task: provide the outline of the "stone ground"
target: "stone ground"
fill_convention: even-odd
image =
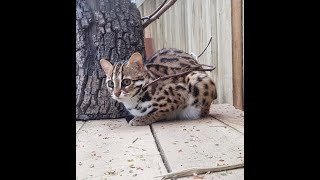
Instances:
[[[76,176],[77,180],[93,179],[102,180],[128,180],[132,179],[143,180],[160,180],[161,177],[156,178],[156,176],[191,168],[209,168],[219,166],[238,164],[244,162],[244,112],[235,108],[231,105],[227,104],[215,104],[211,106],[210,117],[197,120],[183,120],[177,121],[157,122],[149,126],[129,126],[124,119],[111,119],[88,121],[76,121]],[[209,180],[213,179],[228,180],[244,180],[244,168],[237,169],[204,174],[193,175],[176,179],[200,179]]]

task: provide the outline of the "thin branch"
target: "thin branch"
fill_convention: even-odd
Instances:
[[[147,18],[148,20],[147,21],[143,23],[143,28],[145,28],[150,24],[157,19],[168,9],[178,0],[171,0],[167,3],[166,4],[166,0],[165,1],[155,12],[155,13],[150,14],[152,15],[146,16],[149,18]],[[145,19],[144,17],[143,19]]]
[[[198,57],[198,58],[205,52],[212,40],[212,37],[211,37],[206,47],[203,51]]]
[[[200,65],[196,67],[195,67],[191,70],[190,70],[180,73],[172,75],[164,76],[158,78],[143,86],[142,89],[144,89],[150,85],[160,80],[163,80],[174,77],[182,76],[189,73],[193,71],[211,71],[215,69],[215,67],[214,66],[206,65]],[[202,66],[207,66],[212,68],[210,69],[198,69]]]
[[[189,176],[194,174],[194,173],[198,174],[202,174],[210,172],[216,172],[230,170],[244,167],[244,163],[239,163],[239,164],[224,166],[209,168],[193,168],[180,171],[174,172],[173,172],[166,174],[154,177],[155,178],[162,177],[162,179],[175,178]]]
[[[212,65],[200,64],[202,66],[210,67],[215,69],[215,66]]]
[[[167,0],[165,0],[153,13],[149,15],[142,18],[140,19],[143,20],[148,19],[148,20],[153,16],[166,4]]]

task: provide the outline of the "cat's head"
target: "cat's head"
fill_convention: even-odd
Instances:
[[[123,102],[137,94],[137,93],[144,84],[144,77],[146,73],[144,66],[142,57],[140,53],[136,52],[136,53],[132,54],[128,62],[124,63],[115,63],[113,66],[107,59],[101,59],[100,64],[102,68],[106,74],[106,81],[107,87],[113,99],[114,99],[120,102]]]

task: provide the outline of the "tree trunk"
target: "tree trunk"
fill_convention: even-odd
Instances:
[[[125,110],[124,106],[111,98],[109,93],[106,88],[105,79],[105,75],[100,66],[99,61],[102,57],[111,61],[111,63],[127,61],[132,53],[139,52],[145,57],[143,28],[140,13],[135,4],[131,3],[130,0],[76,0],[76,7],[76,82],[77,87],[76,96],[76,116],[77,120],[87,120],[111,118],[121,118],[127,115],[128,112]]]

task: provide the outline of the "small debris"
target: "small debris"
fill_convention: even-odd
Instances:
[[[179,150],[178,151],[178,152],[182,152],[182,149],[181,149]]]
[[[81,166],[82,164],[82,162],[79,162],[78,165]]]
[[[91,163],[90,168],[93,168],[94,166],[94,164],[92,164]]]
[[[115,175],[115,173],[116,175],[115,170],[110,170],[112,171],[107,171],[108,175]]]
[[[134,177],[138,175],[136,174],[131,175]]]
[[[96,156],[96,152],[94,151],[90,152],[93,154],[90,155],[95,156]]]
[[[131,159],[126,161],[130,162],[133,162],[135,160]]]
[[[133,173],[133,170],[129,170],[129,173]]]
[[[197,176],[193,176],[193,179],[204,179],[204,176],[196,175]]]
[[[134,164],[132,164],[128,167],[132,168],[135,168]]]
[[[136,170],[143,170],[143,168],[139,167],[137,167]]]
[[[132,143],[132,144],[136,142],[139,138],[136,138]]]
[[[226,164],[223,162],[216,162],[216,166],[222,166]]]

